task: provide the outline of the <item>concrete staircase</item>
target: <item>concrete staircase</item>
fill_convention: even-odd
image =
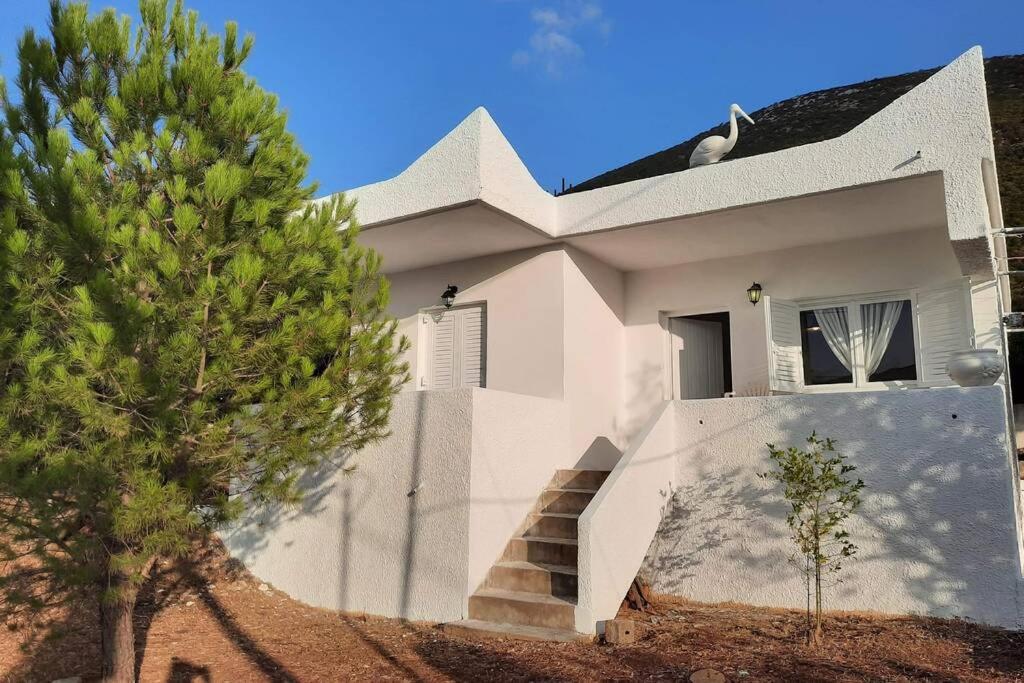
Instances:
[[[493,565],[481,587],[469,598],[468,619],[444,625],[446,630],[467,634],[539,640],[568,641],[586,637],[575,631],[575,609],[577,593],[578,518],[608,476],[607,470],[558,470],[521,528],[520,534],[509,541],[500,559]]]

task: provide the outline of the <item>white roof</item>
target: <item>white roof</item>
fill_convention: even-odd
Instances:
[[[400,174],[391,179],[346,191],[358,201],[356,215],[365,230],[471,205],[484,205],[529,229],[537,237],[560,241],[589,234],[660,222],[923,175],[942,174],[949,235],[966,273],[991,273],[991,228],[1001,220],[995,183],[994,156],[981,49],[976,46],[894,102],[839,138],[558,197],[541,189],[486,110],[480,107]]]

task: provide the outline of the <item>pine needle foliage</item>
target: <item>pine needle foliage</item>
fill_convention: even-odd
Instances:
[[[806,439],[807,450],[794,447],[782,449],[768,443],[769,457],[775,468],[758,475],[764,479],[782,484],[784,497],[790,506],[786,521],[798,550],[794,560],[804,574],[807,594],[807,642],[817,644],[822,641],[824,577],[841,571],[845,560],[853,557],[857,550],[845,528],[845,522],[860,505],[860,494],[865,482],[849,477],[857,468],[847,463],[846,456],[836,451],[834,439],[822,438],[813,433]]]
[[[102,586],[106,603],[130,599],[155,558],[184,554],[194,533],[233,520],[247,504],[299,500],[298,476],[331,454],[352,452],[385,435],[393,396],[407,375],[395,321],[387,315],[388,283],[379,273],[379,255],[358,245],[354,204],[343,197],[312,203],[315,187],[306,183],[307,159],[288,130],[279,102],[241,70],[254,45],[229,22],[222,38],[198,23],[197,15],[165,0],[141,0],[139,27],[109,9],[91,15],[85,4],[52,3],[49,38],[28,30],[18,44],[17,98],[0,84],[0,517],[0,553],[6,562],[29,556],[31,568],[0,578],[6,605],[40,609]]]

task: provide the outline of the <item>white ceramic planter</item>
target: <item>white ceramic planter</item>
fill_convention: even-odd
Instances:
[[[947,366],[947,372],[951,379],[963,387],[985,386],[994,384],[1003,372],[1004,366],[1003,359],[996,349],[971,349],[951,353]]]

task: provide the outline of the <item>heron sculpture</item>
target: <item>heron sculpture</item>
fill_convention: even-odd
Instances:
[[[738,128],[736,116],[738,113],[751,124],[755,123],[741,108],[738,104],[731,104],[730,109],[730,130],[727,138],[719,135],[710,136],[704,139],[696,146],[689,159],[689,166],[691,167],[716,163],[732,150],[738,140]]]

